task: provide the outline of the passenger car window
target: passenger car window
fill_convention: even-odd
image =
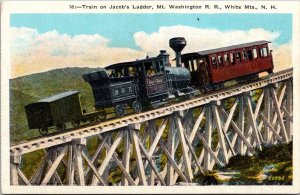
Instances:
[[[236,53],[236,58],[238,62],[241,62],[241,53],[239,52]]]
[[[223,62],[223,58],[220,54],[220,56],[218,56],[218,60],[219,66],[224,66]]]
[[[228,55],[226,54],[224,54],[224,59],[225,65],[228,65],[229,63]]]
[[[257,57],[257,50],[255,49],[253,49],[253,58],[256,59]]]
[[[230,53],[230,62],[231,64],[235,64],[235,58],[233,54],[234,53]]]
[[[212,56],[211,59],[212,64],[213,68],[217,68],[218,66],[217,65],[217,61],[215,56]]]
[[[251,60],[253,59],[252,51],[250,50],[247,51],[248,59]]]
[[[243,51],[243,60],[247,60],[248,58],[247,52],[245,51]]]
[[[267,55],[267,48],[263,47],[265,48],[260,48],[259,51],[260,57],[267,57],[268,53]]]
[[[264,49],[263,47],[263,52],[265,57],[269,56],[268,55],[268,52],[266,46]]]

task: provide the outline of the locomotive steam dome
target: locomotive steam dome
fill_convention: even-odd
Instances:
[[[176,55],[176,65],[177,67],[181,67],[181,52],[184,48],[186,45],[186,41],[184,37],[174,37],[176,38],[171,38],[169,42],[169,46],[175,51]]]

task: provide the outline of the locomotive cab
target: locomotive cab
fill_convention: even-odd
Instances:
[[[162,102],[169,96],[169,92],[167,82],[166,72],[165,71],[166,61],[162,55],[157,56],[159,57],[148,58],[141,60],[135,61],[134,64],[138,69],[138,81],[137,79],[139,90],[140,98],[144,101],[146,101],[153,105],[157,103]]]
[[[96,110],[104,110],[111,107],[115,107],[115,112],[117,116],[123,116],[125,113],[125,108],[130,107],[136,112],[141,112],[144,104],[149,104],[153,106],[163,101],[168,98],[169,92],[165,70],[165,66],[169,64],[169,55],[163,50],[157,57],[147,58],[141,60],[119,63],[108,66],[104,69],[84,75],[83,76],[84,80],[90,84],[93,90]]]
[[[163,101],[163,99],[168,97],[168,91],[167,80],[165,71],[165,67],[169,61],[168,60],[169,55],[164,52],[166,51],[162,51],[157,57],[150,57],[152,58],[146,57],[145,59],[124,63],[115,64],[110,66],[106,67],[106,71],[112,74],[110,75],[108,80],[111,82],[115,82],[120,83],[118,82],[132,81],[135,83],[136,89],[138,93],[136,98],[140,101],[145,102],[150,100],[150,103]]]

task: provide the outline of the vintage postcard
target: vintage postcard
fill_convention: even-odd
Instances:
[[[299,193],[299,121],[299,102],[300,18],[300,3],[295,1],[123,1],[3,1],[1,5],[1,180],[1,194],[43,193],[47,194],[120,193],[189,193],[193,194],[208,193]]]

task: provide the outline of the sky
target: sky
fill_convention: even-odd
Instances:
[[[11,40],[12,78],[49,70],[56,68],[73,67],[103,67],[118,62],[143,58],[147,55],[156,57],[161,49],[166,49],[171,56],[174,56],[174,52],[168,46],[169,39],[176,36],[181,36],[185,37],[187,41],[187,45],[183,52],[197,51],[253,41],[260,40],[264,40],[273,41],[271,46],[274,51],[274,60],[277,64],[278,70],[290,63],[280,58],[288,59],[284,54],[290,55],[292,35],[292,14],[12,14],[10,18],[11,34]]]

